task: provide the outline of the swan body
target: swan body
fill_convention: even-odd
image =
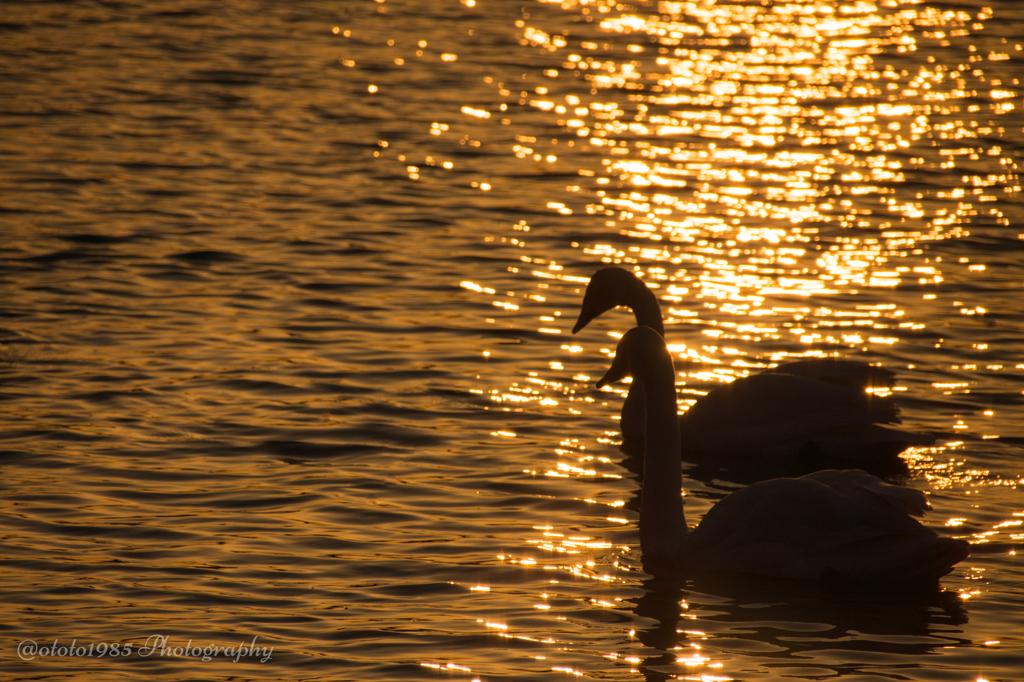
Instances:
[[[689,531],[684,518],[681,489],[680,432],[675,426],[675,391],[671,356],[657,331],[643,327],[632,329],[620,340],[613,365],[598,383],[600,387],[629,375],[642,383],[646,410],[645,473],[642,484],[639,532],[645,566],[701,572],[726,572],[805,580],[841,579],[872,583],[886,582],[905,583],[938,579],[968,555],[968,542],[942,537],[913,518],[930,508],[922,492],[893,486],[859,470],[827,470],[796,478],[779,478],[762,481],[732,493],[709,510],[699,525]]]
[[[932,443],[932,437],[903,432],[881,425],[899,421],[897,408],[890,400],[870,394],[859,388],[788,374],[767,372],[739,379],[716,388],[701,398],[678,419],[685,457],[693,461],[713,460],[728,461],[749,467],[773,462],[778,471],[792,473],[820,468],[867,468],[889,472],[899,453],[911,445],[926,445]]]
[[[823,468],[861,468],[885,475],[906,471],[898,455],[908,447],[930,445],[935,440],[929,435],[910,433],[882,425],[899,423],[898,411],[891,400],[867,393],[866,388],[894,385],[894,372],[860,362],[833,358],[815,358],[793,362],[720,386],[701,398],[677,421],[683,436],[683,457],[689,461],[727,463],[760,474],[803,473]],[[598,271],[589,281],[574,334],[602,313],[620,305],[632,308],[639,326],[646,326],[665,336],[659,304],[652,291],[632,273],[614,266]],[[643,380],[635,378],[623,406],[620,424],[625,449],[635,448],[644,438]]]

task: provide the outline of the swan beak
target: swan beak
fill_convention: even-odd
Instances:
[[[594,310],[594,306],[586,304],[589,303],[585,300],[578,319],[571,332],[575,334],[581,330],[591,321],[600,315],[600,311]]]
[[[630,375],[622,363],[614,361],[612,365],[602,378],[597,382],[596,386],[599,390],[610,384],[621,380]]]

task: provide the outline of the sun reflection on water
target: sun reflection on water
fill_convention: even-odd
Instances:
[[[947,32],[967,35],[991,14],[914,8],[885,12],[868,2],[834,8],[793,4],[771,7],[665,2],[657,19],[625,14],[601,20],[601,29],[610,33],[643,34],[658,45],[658,57],[624,62],[607,53],[611,47],[584,40],[579,44],[601,58],[570,53],[562,66],[592,84],[592,93],[620,92],[624,101],[582,103],[575,94],[566,99],[576,119],[557,122],[609,155],[604,161],[606,178],[592,176],[591,192],[600,202],[587,205],[587,213],[616,217],[626,235],[681,242],[717,237],[747,243],[813,240],[820,227],[800,239],[791,227],[804,223],[890,230],[881,240],[850,240],[851,246],[818,259],[819,269],[866,286],[894,286],[904,278],[884,268],[886,245],[911,249],[918,241],[959,235],[959,216],[978,215],[979,205],[958,201],[957,206],[935,209],[925,229],[906,229],[905,223],[928,217],[923,201],[904,201],[891,196],[910,173],[955,166],[959,157],[1017,167],[1000,155],[1002,149],[984,136],[1005,131],[998,120],[980,128],[955,117],[979,91],[966,89],[968,77],[972,86],[988,87],[990,97],[1003,98],[1001,77],[985,82],[983,70],[969,65],[981,56],[972,55],[956,68],[901,58]],[[984,189],[999,184],[1004,194],[1020,192],[1016,174],[998,166],[963,178],[975,188],[935,193],[937,199],[975,197],[978,204],[998,199]],[[612,183],[637,190],[613,198],[598,186]],[[1012,110],[1013,102],[989,105],[995,120]],[[756,218],[784,224],[776,229],[742,224]],[[976,146],[940,144],[940,140],[978,139]],[[877,207],[862,207],[867,196],[877,197]],[[630,54],[654,52],[631,44]],[[549,100],[543,109],[568,109]],[[670,188],[673,192],[651,193],[652,188]],[[896,65],[875,63],[888,56]],[[994,206],[987,214],[1003,219]]]
[[[999,139],[1011,125],[1019,81],[1005,62],[1021,46],[980,34],[992,11],[944,10],[891,1],[844,3],[836,7],[796,3],[770,6],[661,1],[657,15],[641,16],[613,2],[547,2],[571,14],[584,13],[588,26],[558,35],[522,19],[517,24],[522,45],[549,53],[562,67],[542,70],[552,84],[525,89],[498,82],[503,111],[534,110],[551,116],[562,131],[578,139],[577,151],[599,154],[601,163],[578,168],[576,182],[566,188],[574,201],[546,203],[548,210],[566,216],[582,211],[619,235],[617,243],[574,244],[596,261],[630,266],[660,291],[669,326],[692,324],[710,342],[676,346],[680,357],[698,364],[724,365],[737,375],[793,357],[837,354],[837,350],[884,352],[926,326],[893,305],[843,305],[834,296],[906,286],[934,287],[949,278],[949,265],[925,252],[927,242],[968,236],[970,223],[1007,225],[1002,204],[1020,193],[1017,158],[1005,154]],[[543,258],[522,255],[533,276],[546,282],[576,283],[582,280]],[[511,151],[518,159],[548,162],[556,158],[540,148],[539,135],[518,135]],[[939,63],[927,52],[954,39],[966,49],[959,64]],[[498,394],[509,403],[543,400],[537,387],[516,385]],[[538,333],[564,335],[556,317],[541,315]],[[793,306],[793,298],[831,297],[830,304]],[[493,301],[504,311],[519,311],[526,298]],[[765,355],[755,344],[766,342],[777,347]],[[548,406],[574,402],[548,396]],[[552,393],[564,388],[556,382],[546,382]],[[984,272],[984,264],[972,264],[970,272]],[[698,368],[694,380],[711,378]]]
[[[617,319],[608,339],[568,341],[571,311],[598,262],[630,268],[656,291],[665,316],[667,337],[679,371],[680,406],[684,409],[715,386],[792,359],[858,356],[900,368],[900,345],[932,333],[922,310],[888,300],[891,292],[919,291],[923,304],[937,300],[940,284],[986,274],[986,264],[944,259],[929,248],[935,242],[971,237],[972,231],[1010,226],[1009,207],[1020,200],[1019,155],[1008,151],[1020,143],[1020,82],[1013,65],[1023,46],[985,31],[992,10],[935,8],[898,0],[821,3],[727,4],[703,0],[661,2],[648,14],[605,0],[541,0],[576,21],[562,33],[526,15],[515,24],[521,46],[540,55],[523,83],[494,77],[498,106],[467,103],[461,112],[479,125],[513,125],[506,155],[537,173],[565,172],[565,194],[532,207],[549,213],[555,226],[574,222],[596,237],[571,242],[588,266],[554,262],[528,239],[532,228],[521,219],[510,234],[485,237],[520,250],[512,273],[529,273],[538,287],[534,292],[503,292],[467,281],[461,286],[487,299],[508,324],[552,337],[552,357],[506,387],[487,389],[496,408],[582,415],[597,403],[616,413],[624,383],[598,394],[592,390],[595,368],[578,361],[589,354],[609,356],[628,319]],[[634,550],[616,534],[634,522],[616,494],[585,502],[608,507],[608,528],[583,532],[549,523],[523,538],[527,549],[500,557],[508,563],[606,583],[622,584],[619,559]],[[1024,483],[969,464],[964,437],[999,438],[995,431],[957,413],[935,447],[911,449],[905,456],[914,476],[932,493]],[[535,476],[589,482],[621,479],[621,468],[591,449],[615,444],[614,431],[595,438],[558,443],[550,463],[525,472]],[[953,515],[944,526],[977,544],[1020,541],[1020,520],[1003,518],[988,524]],[[692,642],[675,650],[678,675],[717,681],[721,665]],[[970,381],[918,381],[913,390],[947,396],[970,390]],[[984,317],[986,308],[953,303],[963,317]],[[641,661],[625,649],[605,657],[637,666]],[[535,609],[559,618],[548,594]],[[909,388],[899,385],[876,392],[901,398]],[[936,60],[953,45],[959,60]],[[594,601],[608,609],[622,608],[616,601]],[[988,372],[1011,367],[987,362]],[[981,592],[962,590],[964,600]]]

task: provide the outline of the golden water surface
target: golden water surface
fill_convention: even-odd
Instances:
[[[0,464],[4,469],[1,669],[9,676],[37,679],[639,679],[742,680],[809,679],[1014,680],[1024,668],[1021,503],[1024,384],[1024,210],[1020,174],[1024,136],[1024,12],[1011,0],[950,4],[900,0],[817,2],[402,1],[181,3],[167,0],[141,4],[31,3],[5,9],[0,69],[7,94],[0,115]],[[792,359],[836,355],[894,369],[904,429],[935,434],[935,446],[907,451],[908,485],[926,492],[934,509],[925,524],[972,543],[972,555],[927,594],[822,593],[814,586],[655,581],[641,570],[636,524],[637,476],[622,464],[617,421],[624,387],[594,389],[632,316],[617,310],[571,335],[588,277],[610,263],[640,274],[661,300],[683,409],[716,386]],[[684,474],[687,514],[692,524],[739,482]],[[255,639],[270,657],[223,653]],[[172,643],[163,650],[145,648],[155,635]],[[187,642],[215,651],[207,661]]]

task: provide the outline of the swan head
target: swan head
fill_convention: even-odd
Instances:
[[[632,301],[631,291],[638,286],[647,288],[633,273],[618,267],[608,267],[600,270],[591,277],[586,289],[580,313],[572,332],[574,334],[581,330],[591,321],[605,312],[621,305],[630,305]]]
[[[597,387],[601,388],[626,377],[642,377],[645,381],[649,378],[667,376],[670,381],[674,381],[674,371],[671,356],[661,335],[650,327],[642,326],[630,329],[619,341],[611,367],[597,383]]]

